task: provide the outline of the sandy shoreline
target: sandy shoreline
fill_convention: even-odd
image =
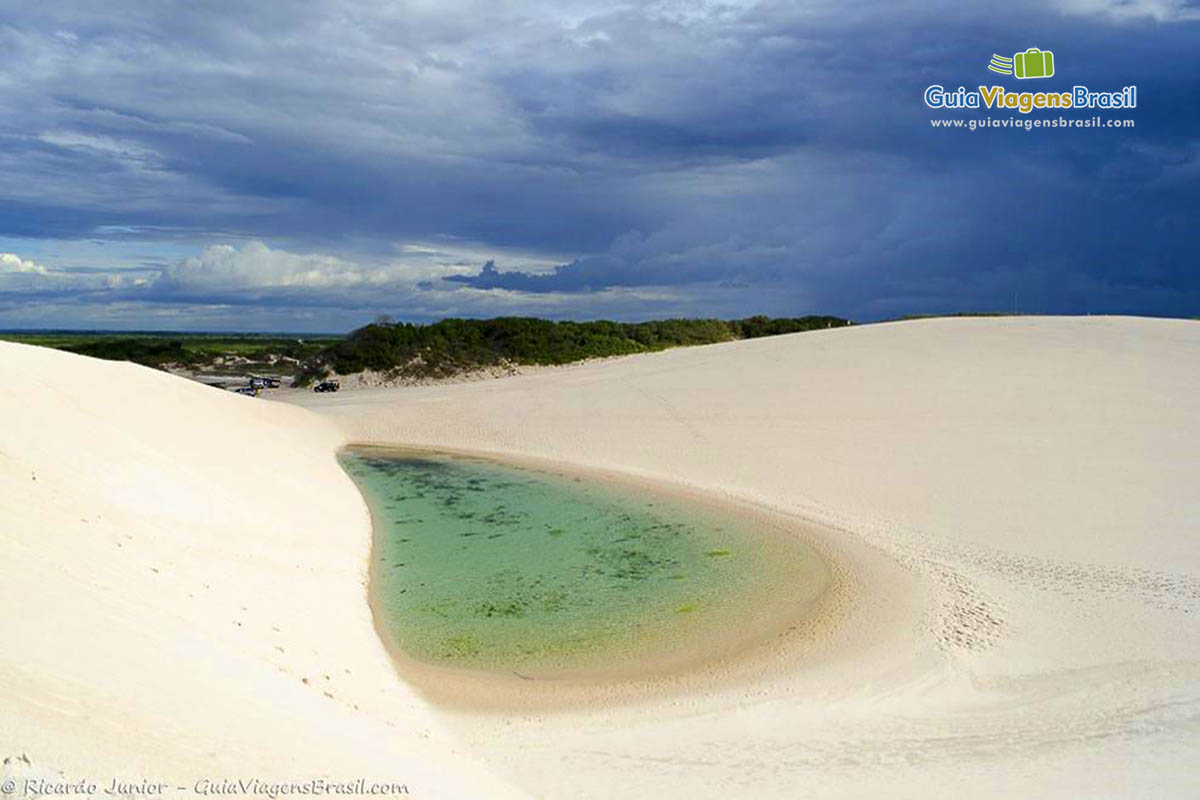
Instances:
[[[6,614],[0,621],[0,748],[29,754],[33,767],[79,774],[252,772],[288,776],[317,772],[407,775],[417,796],[662,797],[1186,797],[1200,784],[1200,547],[1196,485],[1200,462],[1200,323],[1127,318],[941,319],[851,328],[672,351],[479,383],[287,397],[317,413],[223,393],[147,370],[14,345],[0,346],[0,364],[24,378],[0,398],[0,546]],[[434,704],[400,680],[375,632],[365,593],[371,532],[366,507],[332,455],[348,441],[468,451],[508,460],[531,459],[620,474],[815,522],[845,590],[821,628],[768,675],[585,709],[486,713]]]
[[[872,584],[861,576],[861,558],[846,558],[839,550],[836,533],[799,518],[680,486],[634,478],[620,473],[527,457],[496,458],[479,452],[355,444],[346,445],[358,451],[377,449],[385,454],[424,455],[450,455],[510,465],[538,473],[571,477],[664,499],[701,511],[739,519],[760,534],[799,543],[805,553],[817,556],[797,594],[771,615],[776,618],[770,629],[747,635],[727,630],[724,641],[708,641],[701,650],[679,654],[666,663],[641,663],[635,675],[590,668],[586,677],[531,678],[429,665],[413,659],[389,643],[373,593],[369,592],[377,631],[396,662],[399,676],[440,707],[507,713],[553,712],[641,702],[710,691],[715,686],[747,685],[794,669],[797,664],[820,656],[821,631],[847,625],[857,593],[853,587]]]

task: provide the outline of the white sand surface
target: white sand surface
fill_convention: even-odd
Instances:
[[[306,397],[299,401],[336,420],[352,440],[450,447],[605,467],[723,493],[839,527],[829,543],[851,574],[853,600],[786,677],[629,707],[527,717],[459,713],[450,718],[468,744],[517,784],[546,797],[1200,797],[1200,323],[1126,318],[935,319],[850,328],[659,353],[485,383]]]
[[[169,781],[168,797],[190,796],[197,780],[300,781],[320,777],[340,782],[403,783],[415,797],[519,797],[456,752],[456,744],[419,697],[399,682],[373,627],[364,589],[371,528],[362,500],[333,457],[342,437],[331,425],[300,409],[243,397],[134,365],[100,361],[40,348],[0,343],[0,367],[6,379],[0,397],[0,752],[0,777],[95,780],[101,793],[111,779]]]
[[[7,386],[0,398],[0,643],[0,748],[70,772],[186,775],[347,773],[408,782],[415,791],[491,799],[515,791],[546,798],[1194,797],[1200,788],[1200,323],[1118,318],[939,319],[850,328],[659,353],[471,384],[289,396],[335,423],[281,404],[228,395],[148,370],[0,344]],[[366,614],[367,520],[364,505],[331,456],[342,440],[451,448],[610,469],[717,494],[821,523],[823,545],[840,572],[843,593],[790,663],[752,683],[725,681],[652,700],[553,712],[481,712],[433,707],[394,675]]]

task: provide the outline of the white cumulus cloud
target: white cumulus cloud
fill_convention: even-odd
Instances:
[[[160,285],[172,288],[202,290],[233,290],[279,288],[334,288],[386,283],[391,277],[387,271],[366,269],[334,256],[317,254],[298,254],[270,248],[262,242],[252,241],[240,247],[224,244],[210,246],[197,256],[185,258],[167,267],[162,274]]]
[[[47,269],[43,266],[31,260],[23,259],[15,253],[0,253],[0,273],[15,273],[38,274],[42,275],[47,274]]]

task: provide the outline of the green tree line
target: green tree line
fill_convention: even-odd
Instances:
[[[632,323],[605,321],[575,322],[522,317],[504,317],[484,320],[449,318],[430,324],[378,322],[356,330],[306,362],[296,382],[301,386],[330,373],[350,374],[369,369],[404,378],[443,378],[467,371],[506,363],[521,365],[558,365],[587,359],[661,350],[672,347],[707,344],[850,325],[848,320],[830,316],[775,318],[757,316],[738,320],[696,319],[671,319]]]

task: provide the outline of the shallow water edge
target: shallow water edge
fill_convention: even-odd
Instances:
[[[402,678],[437,702],[472,708],[552,707],[635,699],[649,691],[660,697],[665,689],[682,692],[792,668],[802,660],[805,641],[831,624],[845,587],[821,542],[826,538],[817,525],[791,515],[693,488],[602,469],[569,465],[526,457],[423,448],[355,444],[342,451],[374,458],[435,459],[490,465],[500,469],[519,470],[541,480],[583,482],[619,498],[649,499],[671,509],[687,508],[706,519],[733,521],[743,529],[733,535],[757,537],[771,558],[793,561],[790,576],[795,578],[785,592],[764,592],[752,585],[728,587],[731,592],[745,591],[741,599],[755,603],[748,616],[734,615],[734,625],[696,627],[697,635],[677,637],[670,647],[624,653],[605,653],[568,663],[506,669],[501,665],[462,665],[421,658],[399,644],[381,592],[388,584],[379,574],[388,564],[380,557],[387,521],[360,485],[372,517],[372,552],[368,597],[376,627]],[[706,551],[707,556],[727,555],[723,548]],[[675,610],[691,611],[685,604]]]

